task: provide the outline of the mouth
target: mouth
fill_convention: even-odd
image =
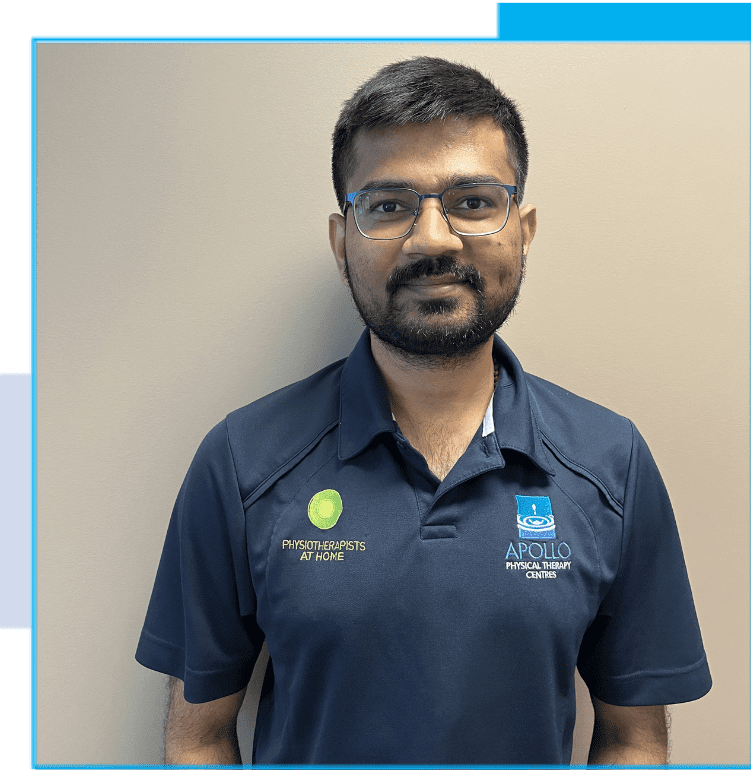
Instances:
[[[432,276],[413,279],[402,283],[400,288],[407,293],[417,295],[426,298],[445,298],[457,295],[463,292],[468,283],[452,275],[441,275],[439,276]]]
[[[404,282],[403,286],[424,287],[441,286],[462,284],[467,283],[453,275],[447,274],[442,275],[422,277]]]
[[[483,290],[483,282],[475,266],[459,264],[452,256],[443,255],[436,258],[423,258],[398,268],[393,271],[386,284],[387,293],[392,296],[401,289],[434,297],[443,294],[459,293],[461,287],[466,286],[481,294]]]

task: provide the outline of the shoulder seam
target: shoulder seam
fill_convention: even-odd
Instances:
[[[545,442],[556,457],[566,465],[575,470],[577,470],[596,484],[606,495],[618,512],[622,515],[624,506],[600,477],[589,469],[579,464],[567,456],[544,431],[542,428],[538,428]]]
[[[580,511],[586,522],[589,528],[595,547],[597,558],[598,573],[601,581],[604,573],[602,564],[601,551],[596,532],[589,515],[581,505],[553,478],[552,482],[571,503]]]
[[[339,424],[339,418],[337,418],[325,426],[310,442],[279,466],[263,480],[247,495],[241,500],[245,509],[249,506],[275,481],[302,457],[315,445],[320,441],[322,437],[334,428]]]

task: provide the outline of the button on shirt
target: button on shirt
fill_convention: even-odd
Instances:
[[[178,495],[136,657],[144,665],[184,680],[186,700],[200,703],[237,692],[246,685],[264,639],[270,656],[256,719],[254,764],[569,764],[575,713],[574,673],[577,666],[594,696],[615,705],[665,704],[700,698],[711,685],[673,515],[665,489],[645,442],[628,420],[525,372],[507,346],[496,336],[493,349],[502,369],[488,413],[469,447],[441,482],[395,425],[366,331],[349,358],[229,415],[204,439]]]

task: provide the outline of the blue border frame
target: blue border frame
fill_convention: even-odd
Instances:
[[[37,167],[36,144],[37,119],[36,104],[36,52],[38,43],[145,42],[191,43],[375,43],[390,42],[407,43],[430,42],[443,43],[566,42],[575,43],[650,42],[655,43],[704,42],[711,43],[728,42],[751,43],[751,3],[498,3],[497,35],[477,38],[366,38],[360,37],[320,38],[175,38],[153,37],[127,38],[106,37],[90,38],[33,38],[31,42],[31,115],[32,137],[31,170],[32,178],[31,269],[32,291],[31,313],[32,397],[31,421],[32,441],[31,480],[32,532],[31,567],[32,607],[31,624],[31,763],[33,769],[117,769],[194,768],[189,766],[119,765],[80,765],[36,764],[36,634],[37,624],[36,581],[37,554],[36,549],[36,478],[37,379],[36,364],[37,340],[36,315],[36,179]],[[750,763],[746,765],[670,765],[676,769],[713,768],[751,768]],[[371,766],[340,766],[336,768],[430,768],[434,767],[405,765],[393,766],[375,765]],[[520,769],[537,766],[445,766],[441,768],[497,768]],[[647,766],[625,766],[622,768],[652,768]],[[237,766],[215,766],[215,768],[241,768]],[[263,768],[286,768],[282,766],[259,766]],[[309,768],[330,768],[324,765]],[[587,766],[570,766],[583,769]]]
[[[499,3],[498,39],[507,42],[561,42],[705,42],[750,42],[751,4],[745,3],[537,3],[531,4]],[[526,8],[535,8],[534,25],[530,25]]]

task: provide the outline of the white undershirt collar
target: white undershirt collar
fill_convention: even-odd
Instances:
[[[494,391],[483,418],[482,429],[482,436],[483,438],[495,432],[493,415]]]
[[[482,437],[484,438],[495,432],[493,413],[493,409],[494,393],[493,393],[483,418],[482,427]],[[396,419],[392,411],[391,417],[395,424],[396,423]]]

